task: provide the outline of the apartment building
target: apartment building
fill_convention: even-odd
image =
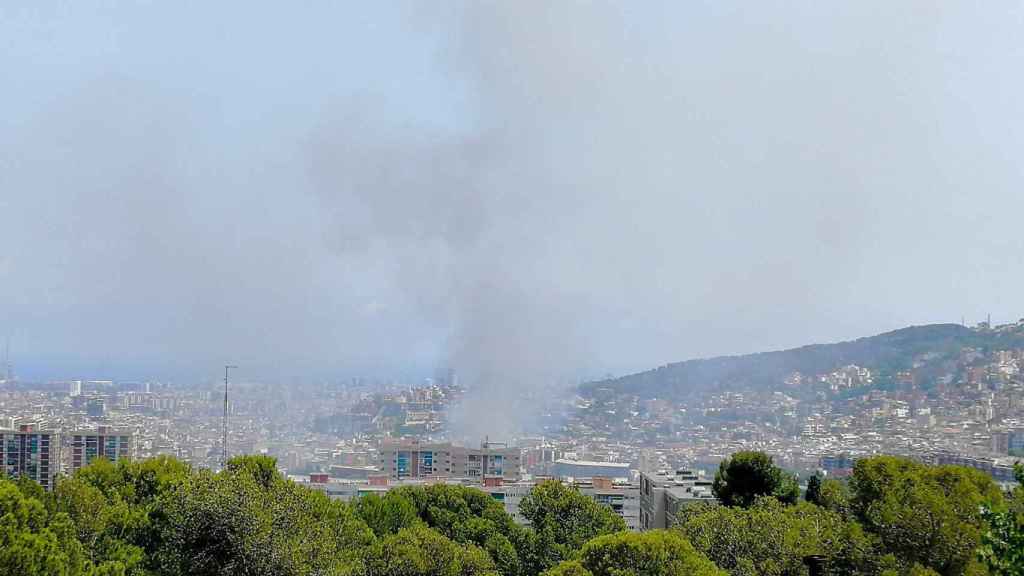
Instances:
[[[609,507],[624,520],[628,528],[632,531],[640,531],[640,486],[634,483],[613,481],[613,478],[601,477],[593,477],[588,481],[579,481],[572,483],[581,493],[590,497],[599,504]]]
[[[998,459],[988,458],[982,458],[949,452],[935,452],[925,458],[923,462],[934,465],[952,465],[968,467],[984,472],[997,482],[1008,485],[1014,485],[1016,481],[1013,464],[1015,460],[1011,458]]]
[[[36,424],[20,424],[17,429],[0,430],[0,462],[5,475],[12,478],[27,477],[39,483],[48,492],[53,489],[56,477],[60,470],[61,447],[59,433],[51,430],[43,430]]]
[[[623,463],[563,459],[555,460],[551,469],[551,474],[558,478],[590,478],[599,477],[630,480],[632,475],[629,463]]]
[[[676,524],[679,514],[684,507],[691,504],[701,502],[718,503],[712,492],[712,481],[690,470],[680,469],[673,473],[668,471],[640,472],[640,508],[638,524],[640,530],[667,529]]]
[[[292,477],[297,481],[310,488],[322,491],[334,500],[351,501],[369,494],[385,495],[390,489],[403,486],[424,486],[435,483],[467,486],[483,491],[502,504],[505,510],[517,524],[528,525],[528,520],[520,513],[520,504],[537,483],[533,481],[520,481],[506,482],[499,476],[489,476],[483,479],[453,478],[413,479],[395,480],[383,474],[371,476],[366,480],[335,480],[321,474],[312,474],[308,479]],[[640,527],[640,487],[636,484],[617,482],[609,478],[598,478],[582,482],[574,482],[569,484],[598,503],[610,508],[623,519],[630,530],[638,531]]]
[[[70,434],[69,448],[70,452],[69,472],[71,475],[97,458],[105,458],[113,462],[121,460],[131,460],[134,456],[133,434],[128,431],[101,426],[96,430],[83,430],[75,431]]]
[[[465,478],[478,481],[487,476],[501,477],[505,480],[514,481],[520,477],[521,451],[503,444],[483,443],[480,448],[469,448],[447,443],[422,443],[415,441],[386,442],[380,445],[378,461],[380,470],[392,480],[443,478]]]

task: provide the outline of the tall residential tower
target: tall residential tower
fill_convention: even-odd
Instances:
[[[34,424],[22,424],[15,430],[0,430],[0,462],[3,472],[10,478],[26,477],[36,481],[46,490],[53,490],[55,477],[60,470],[60,436],[56,431],[41,430]]]

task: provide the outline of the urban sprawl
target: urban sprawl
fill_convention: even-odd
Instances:
[[[610,386],[589,386],[585,392],[550,398],[538,427],[510,437],[463,441],[450,434],[450,413],[468,394],[452,371],[415,385],[355,380],[344,384],[288,388],[242,380],[231,384],[225,447],[223,383],[179,386],[167,383],[74,380],[58,382],[22,382],[9,370],[0,383],[0,460],[7,475],[33,478],[49,491],[60,478],[101,457],[114,461],[169,455],[198,467],[219,469],[227,457],[240,454],[266,454],[276,458],[280,469],[294,480],[343,501],[405,485],[438,482],[474,485],[500,501],[516,521],[524,522],[517,505],[537,481],[557,477],[619,513],[633,531],[671,526],[680,506],[694,500],[713,501],[710,477],[720,461],[739,450],[760,450],[772,455],[777,463],[806,479],[812,472],[841,477],[848,474],[857,458],[878,454],[904,455],[936,464],[960,464],[985,471],[999,482],[1012,483],[1014,458],[1024,452],[1024,349],[984,350],[963,349],[939,371],[929,369],[926,384],[914,369],[896,374],[897,386],[877,387],[873,370],[853,364],[820,373],[790,373],[774,389],[702,390],[682,399],[645,397]],[[1002,326],[978,325],[977,331],[1022,330],[1024,322]]]

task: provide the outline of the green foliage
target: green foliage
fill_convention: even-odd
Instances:
[[[359,498],[355,505],[356,514],[363,520],[378,537],[394,534],[406,527],[410,527],[419,522],[416,508],[411,501],[404,496],[394,492],[389,492],[382,497],[376,494],[369,494]]]
[[[367,561],[368,574],[383,576],[460,576],[465,575],[498,576],[493,563],[485,552],[473,545],[461,546],[435,531],[420,525],[400,530],[397,534],[390,535],[373,546]]]
[[[0,481],[0,574],[83,576],[207,576],[264,575],[269,576],[470,575],[521,576],[536,574],[532,531],[513,523],[498,502],[479,490],[452,486],[398,489],[382,497],[368,496],[352,506],[330,500],[322,493],[299,486],[280,475],[272,458],[247,456],[231,459],[223,472],[195,471],[170,457],[115,465],[101,458],[72,477],[61,479],[53,494],[44,493],[35,483]]]
[[[0,574],[78,576],[532,576],[663,576],[675,575],[806,576],[805,555],[824,555],[830,574],[856,576],[1021,575],[1024,510],[1024,489],[1016,490],[1008,505],[995,483],[977,471],[954,467],[928,467],[905,459],[882,457],[859,461],[849,485],[827,478],[808,491],[807,501],[785,506],[776,496],[795,502],[792,479],[759,453],[739,453],[721,468],[716,488],[736,506],[696,504],[679,511],[680,525],[671,532],[627,533],[622,518],[571,487],[552,481],[539,483],[519,506],[530,527],[516,525],[497,500],[474,488],[441,484],[398,488],[382,496],[369,495],[350,505],[328,499],[324,493],[295,484],[278,473],[273,459],[259,456],[232,459],[223,472],[196,471],[170,457],[134,463],[97,461],[70,478],[61,478],[52,494],[30,482],[0,480]]]
[[[520,503],[520,512],[530,523],[536,535],[536,545],[537,564],[544,569],[571,558],[589,539],[626,530],[625,522],[609,508],[598,504],[575,489],[553,480],[538,483]]]
[[[696,550],[688,541],[677,533],[666,531],[652,531],[643,533],[619,533],[606,535],[593,539],[583,547],[576,560],[568,561],[545,573],[548,576],[666,576],[686,575],[691,576],[724,576],[724,572]]]
[[[270,487],[273,483],[283,479],[276,467],[276,459],[265,455],[245,455],[232,458],[226,464],[227,471],[232,474],[245,474],[251,476],[257,483],[265,488]]]
[[[906,571],[906,576],[941,576],[939,573],[932,569],[919,564],[915,563]]]
[[[1002,510],[1004,506],[1002,495],[997,485],[986,475],[974,469],[951,466],[930,467],[904,458],[881,456],[857,461],[850,482],[852,511],[868,531],[877,535],[885,549],[899,559],[905,567],[916,563],[945,575],[963,574],[978,570],[976,554],[987,525],[981,511],[985,509]]]
[[[139,462],[131,463],[122,461],[115,465],[104,459],[98,459],[79,471],[73,478],[64,478],[59,481],[49,501],[51,509],[67,514],[73,523],[76,535],[83,544],[89,561],[95,564],[97,573],[139,575],[147,573],[148,553],[156,548],[157,533],[151,518],[159,515],[156,497],[165,493],[188,477],[190,470],[188,466],[172,458],[162,457]]]
[[[359,550],[375,542],[372,533],[346,505],[331,501],[322,493],[310,490],[277,477],[252,472],[260,467],[238,466],[217,474],[200,471],[160,498],[159,546],[154,552],[154,566],[161,574],[207,576],[231,574],[281,576],[330,573],[360,563]]]
[[[802,559],[809,555],[824,555],[830,569],[839,574],[875,574],[879,563],[871,540],[856,523],[846,521],[838,514],[806,502],[786,507],[773,497],[761,497],[749,508],[714,506],[696,508],[684,514],[678,528],[697,550],[734,576],[793,576],[806,574]]]
[[[65,514],[50,515],[41,501],[22,492],[17,483],[0,478],[0,574],[15,574],[23,576],[79,576],[92,567],[86,565],[81,544],[76,540],[71,522]]]
[[[20,477],[12,481],[24,498],[36,500],[47,505],[52,504],[52,500],[44,490],[40,484],[26,477]],[[4,478],[0,475],[0,479]]]
[[[571,560],[569,561],[565,561],[550,569],[544,572],[542,576],[592,576],[594,575],[577,560]]]
[[[554,563],[556,554],[568,556],[572,550],[553,551],[561,543],[570,542],[578,549],[591,535],[625,528],[620,517],[574,491],[542,490],[533,501],[545,507],[553,497],[558,500],[549,521],[536,514],[541,523],[552,526],[572,517],[582,534],[574,534],[564,526],[549,531],[546,547],[533,530],[515,524],[498,502],[482,491],[460,486],[405,487],[381,496],[368,496],[351,505],[330,501],[323,493],[304,488],[280,476],[271,457],[232,458],[223,472],[195,471],[170,457],[115,465],[101,458],[72,477],[61,479],[52,495],[30,482],[3,484],[11,512],[3,514],[3,573],[82,575],[86,576],[327,575],[366,576],[378,574],[492,574],[504,576],[533,576]]]
[[[413,502],[419,519],[454,541],[465,544],[474,544],[487,552],[500,572],[506,576],[522,574],[536,574],[540,570],[536,553],[536,542],[532,531],[515,524],[502,505],[488,494],[470,487],[440,484],[423,487],[401,487],[391,492]]]
[[[131,502],[139,504],[149,504],[154,502],[158,496],[171,490],[176,486],[184,482],[192,473],[191,467],[187,464],[168,456],[159,456],[139,462],[119,462],[118,466],[121,473],[121,479],[120,484],[124,493],[131,495]]]
[[[1018,463],[1015,466],[1015,476],[1019,484],[1013,491],[1011,506],[1006,511],[993,511],[986,508],[984,515],[989,526],[982,538],[982,545],[979,550],[979,557],[987,566],[991,574],[1002,576],[1024,576],[1024,466]]]
[[[116,491],[108,498],[101,490],[79,478],[63,479],[58,485],[54,494],[57,509],[68,515],[73,524],[78,541],[82,543],[90,560],[95,563],[116,562],[129,574],[141,573],[144,561],[144,551],[132,543],[136,538],[143,539],[149,521],[143,512],[128,505]]]
[[[822,507],[839,514],[845,518],[851,518],[850,501],[850,494],[848,486],[844,483],[835,479],[826,479],[822,481],[818,497],[817,504]]]
[[[807,488],[805,494],[805,500],[808,502],[821,505],[821,478],[818,474],[814,474],[808,479]]]
[[[799,497],[799,489],[794,477],[775,466],[771,457],[760,451],[741,451],[722,461],[716,474],[712,488],[716,497],[725,505],[747,507],[753,504],[761,496],[773,496],[780,501],[788,504],[796,502]]]
[[[987,566],[991,574],[1002,576],[1024,576],[1024,518],[1010,511],[1000,512],[986,511],[985,517],[989,526],[982,539],[982,544],[979,550],[979,557]]]

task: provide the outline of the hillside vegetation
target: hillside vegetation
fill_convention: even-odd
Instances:
[[[956,324],[939,324],[911,327],[842,343],[810,345],[788,350],[683,361],[636,374],[589,383],[580,388],[585,398],[603,390],[647,398],[679,399],[699,391],[725,390],[736,391],[775,389],[783,386],[795,375],[820,375],[853,365],[868,369],[873,373],[872,387],[891,388],[906,383],[926,387],[934,385],[941,376],[982,361],[995,351],[1024,348],[1024,322],[996,328],[969,328]]]

